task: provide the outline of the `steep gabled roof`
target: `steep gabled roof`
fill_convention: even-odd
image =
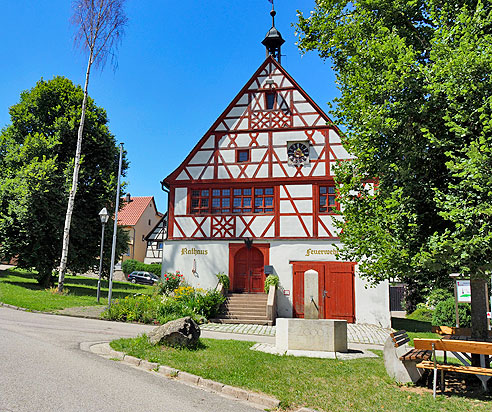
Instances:
[[[121,226],[132,226],[136,224],[150,203],[152,203],[156,214],[158,214],[153,196],[145,196],[141,197],[131,197],[129,202],[127,202],[126,198],[123,202],[123,207],[118,213],[118,224]]]
[[[281,75],[285,77],[286,83],[290,83],[290,87],[296,89],[313,108],[317,113],[324,123],[329,125],[339,133],[340,131],[326,114],[309,96],[287,72],[272,56],[268,56],[224,111],[212,125],[180,165],[162,181],[167,187],[171,181],[175,180],[189,162],[191,161],[198,150],[208,144],[209,137],[215,133],[226,133],[229,131],[226,127],[227,121],[225,120],[229,114],[248,91],[261,88],[260,80],[265,78],[265,71],[270,64],[279,71]]]

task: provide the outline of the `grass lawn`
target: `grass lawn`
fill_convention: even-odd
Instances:
[[[410,340],[411,341],[407,343],[411,346],[415,346],[413,342],[414,338],[427,339],[439,339],[443,336],[441,336],[435,333],[429,332],[407,332],[408,335]]]
[[[34,277],[34,273],[24,270],[15,268],[4,271],[0,271],[0,302],[16,306],[33,310],[46,311],[53,311],[71,307],[97,305],[97,279],[79,276],[65,276],[65,288],[69,291],[68,295],[60,295],[54,294],[39,285]],[[128,295],[132,295],[136,293],[151,294],[153,289],[149,286],[141,285],[136,285],[126,282],[113,282],[113,299],[123,298]],[[101,283],[101,305],[107,305],[108,282],[104,279]]]
[[[132,339],[122,339],[111,342],[111,347],[137,357],[169,366],[226,384],[269,394],[279,399],[283,408],[303,406],[325,411],[396,411],[400,412],[451,411],[491,411],[492,403],[486,401],[455,396],[432,398],[432,393],[418,393],[398,387],[386,374],[382,358],[358,359],[347,361],[279,356],[249,350],[251,342],[224,340],[201,339],[203,344],[201,349],[193,350],[154,347],[149,344],[147,338],[145,336]],[[379,350],[378,355],[383,356]]]

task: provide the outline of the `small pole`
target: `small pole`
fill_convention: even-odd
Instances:
[[[456,327],[459,328],[460,326],[459,315],[458,304],[457,289],[456,280],[454,280],[454,289],[455,305],[455,309]]]
[[[435,344],[433,343],[432,342],[433,361],[434,368],[433,373],[434,371],[433,378],[433,397],[435,400],[436,396],[437,378],[437,368],[436,359]]]
[[[456,324],[456,328],[459,328],[460,326],[459,315],[458,306],[457,279],[461,275],[458,273],[452,273],[448,275],[453,279],[454,284],[454,288],[455,308],[455,312]]]
[[[486,299],[486,309],[487,313],[490,312],[490,303],[488,299]],[[485,296],[488,297],[488,286],[486,282],[484,283],[485,291]],[[487,315],[487,319],[488,329],[489,331],[491,328],[491,324],[490,317],[489,319]]]
[[[97,289],[97,302],[99,305],[100,301],[100,295],[101,279],[103,260],[103,252],[104,240],[105,222],[103,222],[102,225],[101,243],[100,254],[100,258],[99,273]]]
[[[117,184],[116,199],[116,203],[114,215],[114,226],[112,242],[111,262],[109,280],[108,303],[108,310],[111,306],[112,290],[112,281],[114,270],[115,253],[116,245],[117,223],[117,219],[119,206],[120,192],[120,180],[122,164],[123,143],[120,143],[120,147],[119,164]]]

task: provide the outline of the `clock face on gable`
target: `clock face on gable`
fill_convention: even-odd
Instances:
[[[305,165],[309,164],[309,141],[302,141],[300,142],[288,142],[287,145],[288,164],[291,165],[298,166]]]

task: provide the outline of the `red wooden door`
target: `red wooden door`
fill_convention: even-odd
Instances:
[[[341,319],[350,322],[355,322],[355,316],[354,273],[354,264],[347,262],[327,262],[325,272],[323,277],[320,276],[320,280],[319,284],[321,297],[320,301],[320,305],[323,309],[323,318],[328,319]]]
[[[318,298],[320,314],[319,317],[326,319],[341,319],[350,322],[355,322],[355,304],[353,263],[347,262],[293,262],[293,317],[304,318],[304,273],[310,269],[315,270],[318,274],[318,284],[319,294]]]
[[[312,269],[321,274],[321,277],[324,277],[325,269],[324,263],[320,262],[294,262],[293,265],[293,317],[300,318],[304,318],[304,273],[308,270]],[[320,297],[318,297],[318,301],[321,301]]]
[[[234,282],[233,289],[239,291],[251,293],[264,293],[264,257],[261,251],[254,247],[248,248],[243,246],[236,254],[234,258]]]

